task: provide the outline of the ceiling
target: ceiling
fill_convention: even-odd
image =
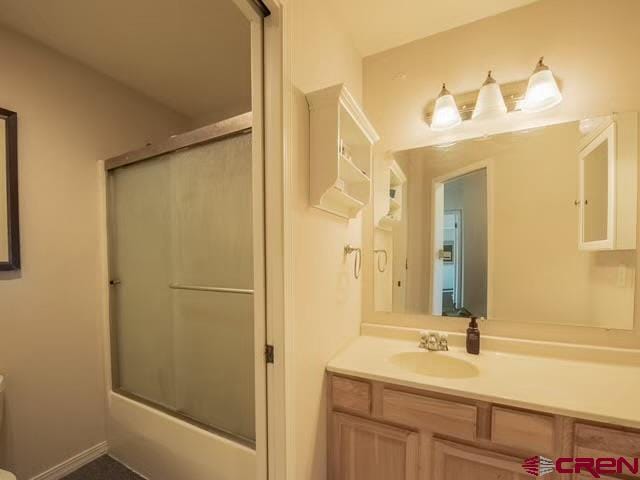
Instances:
[[[58,0],[54,1],[34,0],[0,0],[0,24],[24,34],[115,79],[184,115],[193,118],[218,114],[222,117],[251,110],[250,76],[250,27],[248,21],[231,0]]]
[[[351,36],[356,48],[362,56],[368,56],[386,50],[487,17],[532,3],[539,0],[366,0],[323,0],[328,3],[343,27]]]

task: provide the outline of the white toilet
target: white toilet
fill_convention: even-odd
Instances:
[[[2,428],[4,408],[4,387],[5,389],[4,377],[0,374],[0,429]],[[0,469],[0,480],[16,480],[16,477],[11,473]]]

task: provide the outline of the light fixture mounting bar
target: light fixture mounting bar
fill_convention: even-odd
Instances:
[[[524,99],[526,92],[528,83],[527,79],[503,84],[500,85],[505,103],[507,108],[507,112],[511,112],[519,110],[520,102]],[[475,108],[479,90],[475,90],[459,94],[454,95],[461,117],[463,121],[471,120],[472,115]],[[425,116],[425,121],[429,124],[431,124],[436,99],[432,99],[427,106]]]

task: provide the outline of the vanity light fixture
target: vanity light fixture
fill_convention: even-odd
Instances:
[[[425,122],[430,126],[432,131],[439,132],[453,128],[464,122],[472,120],[499,119],[511,112],[535,113],[549,109],[559,104],[563,99],[557,79],[541,57],[534,71],[528,79],[498,84],[489,71],[485,81],[480,90],[470,91],[456,94],[455,98],[447,89],[444,83],[438,97],[430,102],[425,113]]]
[[[492,72],[490,69],[485,81],[479,92],[473,112],[472,119],[477,120],[490,119],[502,116],[507,113],[507,108],[501,90],[500,86],[492,76]]]
[[[528,85],[525,97],[520,106],[521,110],[528,113],[540,112],[551,108],[559,104],[562,100],[562,95],[552,72],[547,65],[544,64],[544,57],[541,57],[533,73],[529,78]]]
[[[460,125],[462,121],[457,105],[453,96],[446,88],[446,85],[443,83],[442,89],[435,103],[431,124],[431,129],[435,131],[443,131]]]

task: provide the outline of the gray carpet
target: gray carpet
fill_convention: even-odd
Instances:
[[[103,456],[65,477],[61,480],[143,480],[141,477],[134,473],[124,466],[108,456]]]

